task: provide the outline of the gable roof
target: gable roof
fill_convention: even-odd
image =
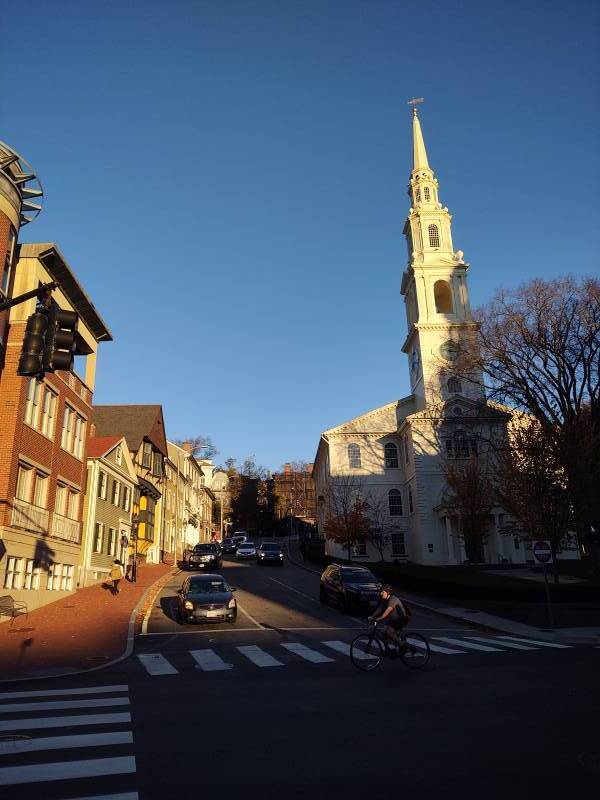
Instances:
[[[109,436],[93,436],[88,439],[87,448],[87,458],[99,458],[105,455],[117,445],[121,441],[123,437],[114,435]]]
[[[385,412],[395,411],[395,425],[389,432],[397,430],[397,426],[410,414],[414,411],[414,395],[408,396],[379,407],[357,417],[325,431],[323,435],[329,435],[341,433],[357,433],[365,431],[368,422],[373,420],[379,415],[385,414]]]
[[[164,456],[168,455],[164,423],[161,405],[144,405],[133,404],[129,405],[99,405],[93,407],[93,422],[96,428],[96,436],[107,436],[114,435],[125,437],[130,452],[137,453],[144,438],[149,440]]]

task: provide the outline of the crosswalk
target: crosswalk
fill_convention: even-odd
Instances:
[[[115,685],[7,692],[0,693],[0,796],[23,797],[28,785],[34,796],[48,798],[74,797],[74,791],[81,800],[101,800],[108,797],[112,800],[139,800],[135,785],[136,762],[133,753],[133,737],[127,684]]]
[[[221,650],[206,648],[166,653],[157,652],[137,653],[138,662],[146,673],[152,677],[176,674],[192,667],[202,672],[213,672],[230,671],[237,667],[275,668],[304,663],[317,664],[332,664],[348,658],[350,654],[350,643],[342,640],[322,640],[318,642],[283,642],[268,647],[254,644],[225,647]],[[476,653],[494,654],[511,652],[540,651],[546,649],[573,649],[569,645],[510,636],[480,636],[476,635],[446,636],[429,636],[430,652],[437,655],[466,655]],[[408,640],[417,646],[421,646],[419,640],[412,640],[409,633]]]

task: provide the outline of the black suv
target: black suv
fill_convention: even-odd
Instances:
[[[188,569],[213,569],[222,567],[221,549],[213,543],[204,543],[196,545],[191,553],[187,562]]]
[[[366,612],[372,611],[380,604],[380,597],[381,583],[367,568],[355,566],[343,566],[332,564],[322,573],[320,581],[320,602],[325,605],[331,603],[335,604],[344,612],[354,610]]]

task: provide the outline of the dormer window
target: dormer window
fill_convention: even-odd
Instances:
[[[436,224],[431,224],[428,226],[429,244],[431,248],[440,248],[440,241],[439,230]]]
[[[430,199],[430,190],[428,186],[425,186],[424,189],[424,197],[425,201],[429,201]]]

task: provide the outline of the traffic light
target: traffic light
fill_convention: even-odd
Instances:
[[[63,310],[53,304],[48,311],[48,324],[45,336],[45,343],[42,364],[44,372],[53,372],[57,370],[71,371],[73,366],[75,346],[75,339],[78,323],[78,314],[73,311]]]
[[[46,314],[37,310],[34,314],[30,315],[27,321],[25,334],[18,366],[17,374],[21,376],[41,376],[43,373],[43,363],[45,344],[45,335],[48,329],[48,318]]]

